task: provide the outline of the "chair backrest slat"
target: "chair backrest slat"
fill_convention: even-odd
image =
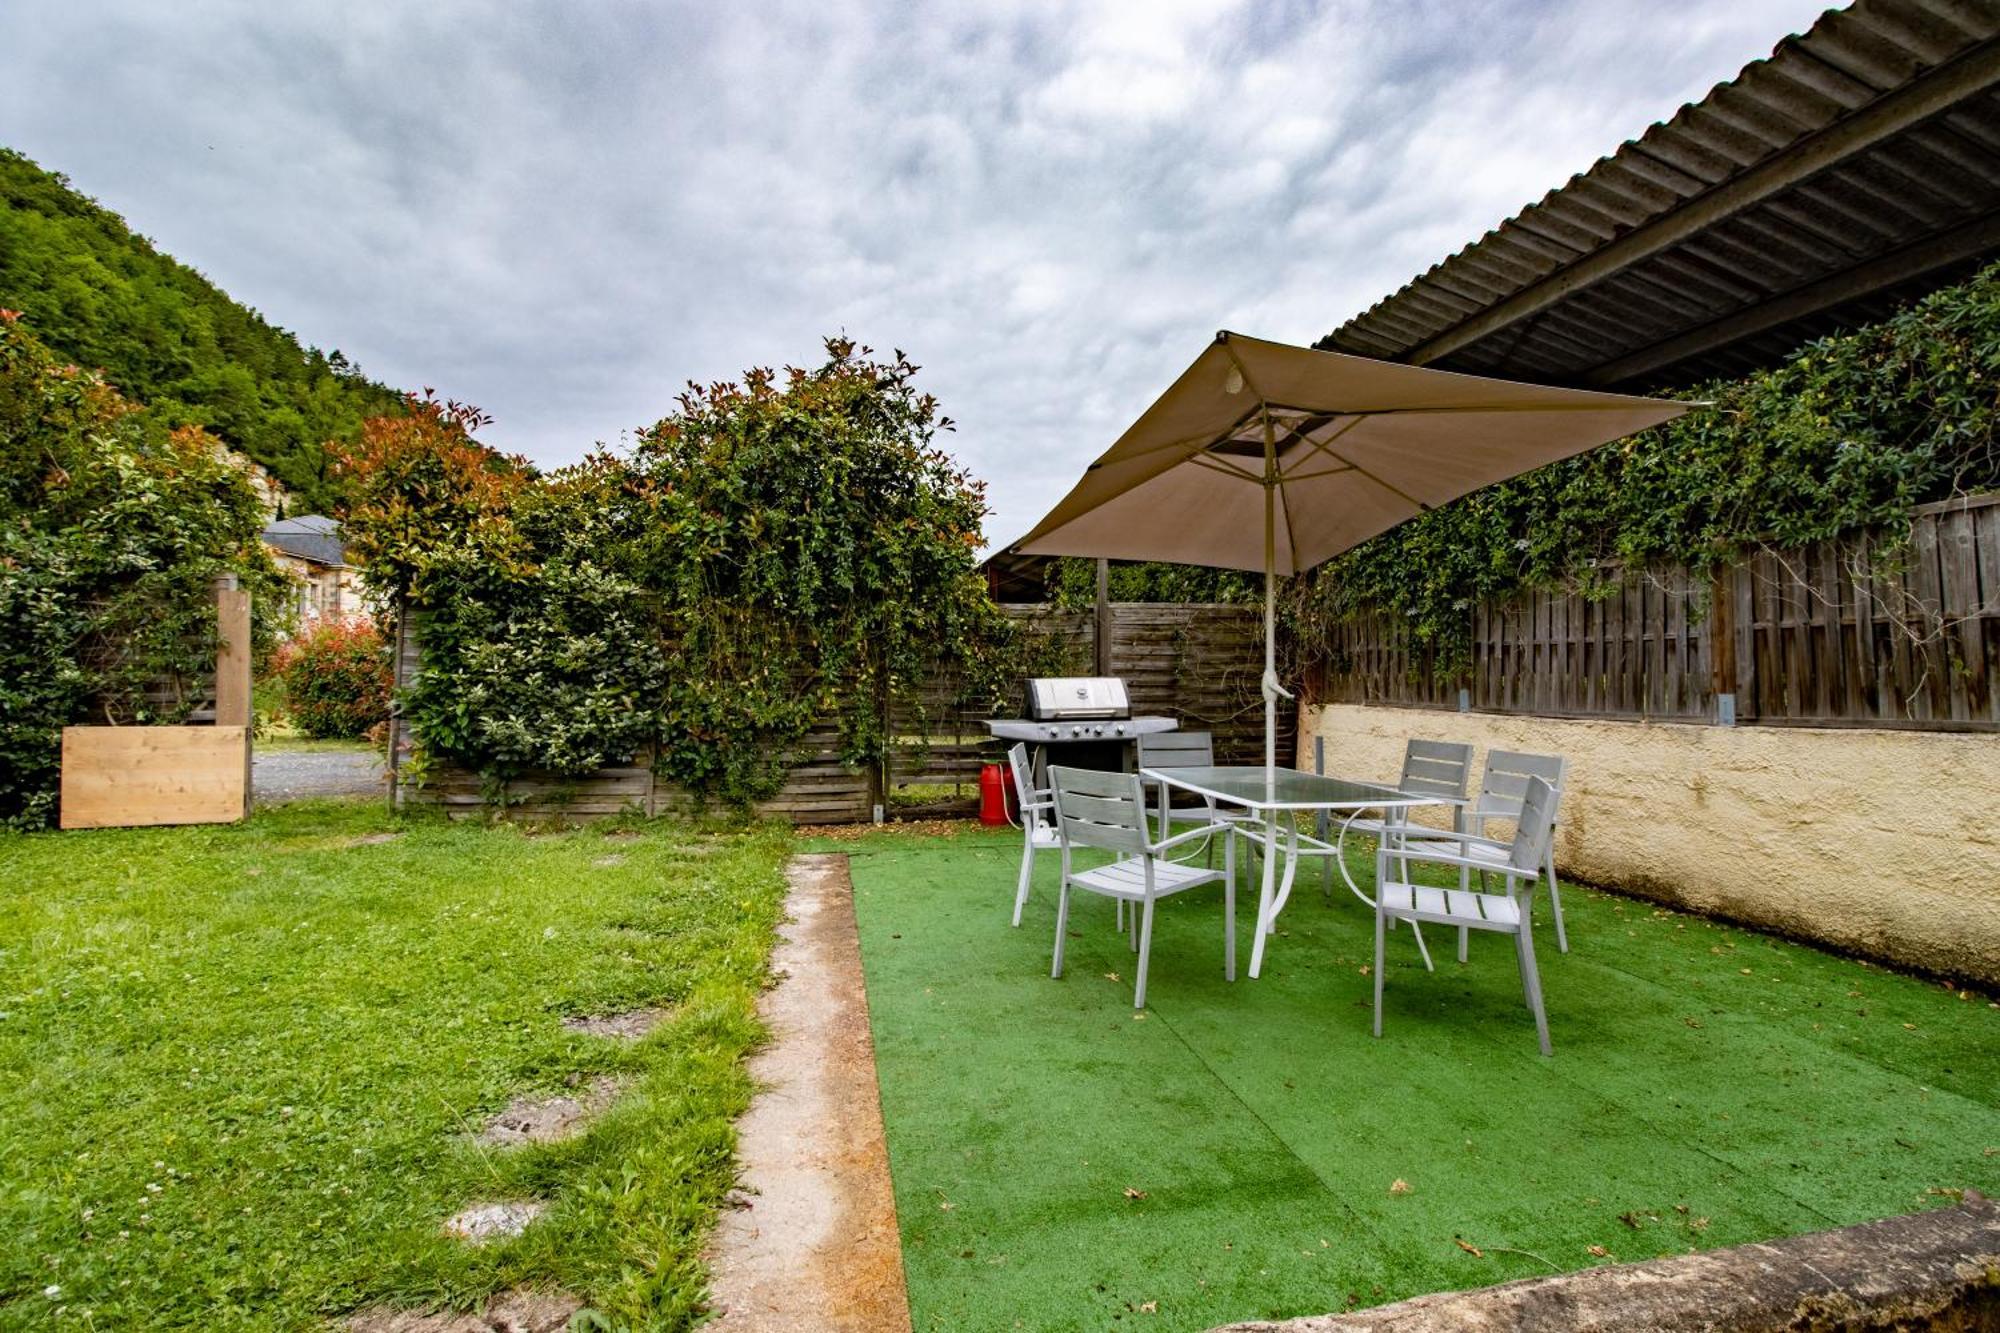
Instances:
[[[1045,822],[1045,812],[1039,810],[1031,811],[1026,808],[1037,799],[1030,775],[1031,767],[1025,743],[1017,743],[1008,749],[1008,764],[1018,799],[1018,809],[1022,810],[1024,821],[1038,825]]]
[[[1489,751],[1481,781],[1481,790],[1474,809],[1476,815],[1509,819],[1518,818],[1530,780],[1538,778],[1550,786],[1558,797],[1566,782],[1567,760],[1563,757],[1503,751]]]
[[[1109,773],[1058,766],[1050,768],[1059,829],[1065,842],[1131,854],[1142,853],[1148,845],[1144,800],[1137,774]]]
[[[1514,839],[1509,852],[1509,862],[1516,870],[1528,872],[1527,882],[1530,893],[1538,882],[1554,823],[1558,792],[1548,781],[1538,775],[1525,776]]]
[[[1214,766],[1214,758],[1212,734],[1206,731],[1176,731],[1141,735],[1137,738],[1138,750],[1138,766],[1142,768],[1169,769]]]
[[[1473,748],[1470,744],[1411,739],[1407,744],[1399,788],[1407,792],[1464,799],[1470,776]]]

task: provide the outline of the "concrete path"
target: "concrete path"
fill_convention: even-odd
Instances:
[[[703,1327],[711,1333],[789,1333],[807,1328],[835,1333],[907,1333],[911,1328],[846,855],[801,855],[789,864],[788,921],[773,957],[773,969],[784,979],[760,1001],[760,1014],[775,1034],[773,1043],[751,1060],[750,1071],[762,1089],[739,1124],[740,1207],[723,1214],[710,1252],[717,1319]]]
[[[256,804],[271,804],[311,797],[386,795],[385,774],[380,756],[372,749],[319,751],[253,748],[252,788]]]

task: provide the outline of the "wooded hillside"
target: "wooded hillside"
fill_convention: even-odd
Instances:
[[[333,505],[325,443],[356,439],[363,417],[402,410],[402,393],[367,379],[338,352],[322,353],[238,302],[193,269],[158,250],[117,216],[19,153],[0,147],[0,307],[21,311],[43,343],[86,369],[100,370],[126,397],[143,402],[165,426],[199,425],[272,472],[306,509],[328,509]]]

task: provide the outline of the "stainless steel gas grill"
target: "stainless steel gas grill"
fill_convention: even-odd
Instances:
[[[1028,742],[1038,784],[1047,762],[1111,771],[1136,771],[1134,742],[1138,736],[1177,730],[1178,720],[1166,716],[1132,716],[1125,682],[1116,678],[1078,678],[1030,678],[1025,687],[1025,717],[988,721],[989,733],[1005,742]],[[1059,747],[1052,756],[1049,747]]]

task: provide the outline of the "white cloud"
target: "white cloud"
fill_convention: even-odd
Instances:
[[[1689,0],[1667,7],[1599,0],[1370,0],[868,7],[794,0],[752,8],[459,0],[407,5],[123,4],[0,10],[0,117],[9,143],[56,169],[267,316],[401,386],[428,384],[494,412],[493,443],[554,465],[659,416],[684,380],[729,377],[749,364],[809,361],[832,330],[909,350],[961,428],[952,448],[989,483],[996,541],[1024,530],[1221,327],[1309,342],[1812,21],[1817,0]]]

